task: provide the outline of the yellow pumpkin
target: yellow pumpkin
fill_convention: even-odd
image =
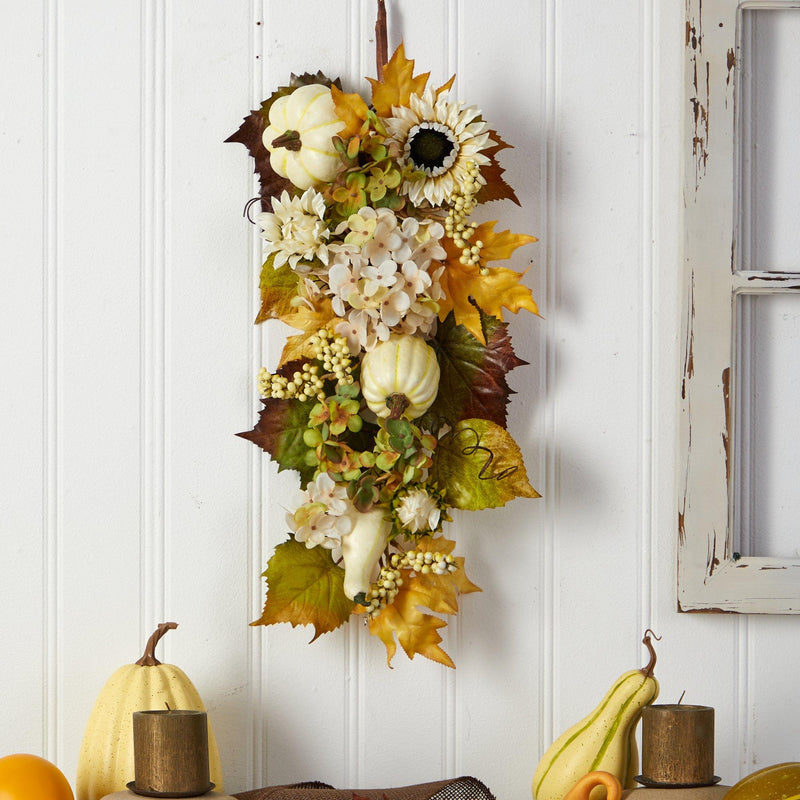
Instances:
[[[747,776],[733,786],[724,796],[723,800],[800,800],[800,762],[786,762],[763,768]]]
[[[269,124],[262,136],[264,145],[270,153],[270,165],[277,174],[289,180],[298,188],[305,189],[333,180],[341,163],[339,155],[332,143],[332,137],[344,127],[345,123],[336,115],[330,88],[319,83],[298,87],[291,94],[278,98],[271,106],[269,112]]]
[[[419,337],[406,334],[393,334],[387,341],[380,344],[363,356],[361,367],[361,382],[362,394],[369,408],[380,418],[401,418],[414,419],[424,415],[438,394],[440,371],[435,351]]]
[[[29,754],[14,754],[0,758],[0,800],[74,800],[73,792],[65,776],[54,764],[38,756]]]
[[[79,756],[76,785],[76,800],[98,800],[106,795],[123,790],[135,777],[132,715],[134,711],[163,709],[206,710],[202,700],[194,685],[183,671],[176,666],[162,663],[156,659],[154,651],[158,642],[167,631],[177,627],[176,622],[161,623],[148,640],[143,656],[136,662],[121,667],[113,673],[99,694],[92,710],[84,733]],[[222,791],[222,772],[218,748],[209,721],[209,764],[210,778],[218,791]]]

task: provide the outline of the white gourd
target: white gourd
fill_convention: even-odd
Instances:
[[[366,512],[358,512],[355,517],[353,530],[342,537],[342,552],[345,569],[344,592],[347,597],[352,600],[359,594],[368,590],[372,581],[376,579],[379,571],[378,561],[385,548],[392,526],[391,521],[387,519],[385,509],[376,508]]]
[[[279,176],[289,179],[297,188],[306,189],[333,180],[341,163],[339,155],[332,143],[332,138],[346,125],[336,114],[330,88],[319,83],[299,87],[289,95],[277,99],[269,109],[269,124],[262,136],[264,145],[270,153],[270,165]]]
[[[176,622],[161,623],[148,641],[144,654],[136,663],[122,666],[112,674],[97,697],[84,733],[79,756],[76,783],[76,800],[99,800],[109,794],[126,789],[126,785],[135,779],[132,715],[134,711],[172,708],[177,709],[206,711],[205,706],[196,688],[184,672],[176,666],[159,662],[154,655],[155,645],[167,631],[176,627]],[[216,791],[222,791],[222,770],[217,744],[209,721],[208,739],[210,780],[216,785]]]
[[[380,418],[397,418],[401,416],[410,419],[418,418],[426,412],[437,396],[440,376],[440,370],[435,351],[419,337],[405,334],[392,334],[389,339],[364,355],[361,367],[361,386],[363,396],[369,408]]]

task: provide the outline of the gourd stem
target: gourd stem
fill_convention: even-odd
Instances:
[[[651,640],[651,636],[660,641],[661,637],[657,636],[652,630],[648,629],[645,632],[642,642],[647,648],[650,654],[650,660],[646,666],[640,670],[646,677],[652,677],[657,659],[657,655]]]
[[[301,149],[302,145],[300,134],[297,130],[288,130],[274,139],[271,144],[273,148],[277,148],[284,147],[288,150],[297,152]]]
[[[155,647],[168,630],[177,628],[178,624],[174,622],[160,623],[157,628],[149,638],[146,645],[144,652],[141,658],[135,662],[137,665],[146,666],[156,666],[162,663],[155,656]]]
[[[405,411],[411,405],[410,401],[406,395],[402,393],[394,393],[386,400],[386,404],[390,411],[389,419],[394,420],[400,419]]]
[[[387,22],[387,16],[385,0],[378,0],[378,6],[375,32],[376,30],[376,47],[377,77],[379,82],[383,82],[383,68],[388,62],[388,45]]]

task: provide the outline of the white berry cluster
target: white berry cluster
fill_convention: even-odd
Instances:
[[[396,554],[392,555],[389,565],[382,568],[377,579],[371,586],[366,595],[364,605],[366,606],[368,615],[373,618],[379,615],[383,608],[393,602],[403,582],[400,569],[407,569],[420,574],[429,574],[444,575],[456,571],[458,567],[452,555],[435,552],[419,552],[412,550],[402,555]]]
[[[294,398],[303,401],[315,398],[322,402],[325,398],[324,386],[323,381],[319,374],[319,366],[306,363],[299,370],[294,372],[291,379],[282,375],[269,373],[266,368],[262,367],[258,374],[258,386],[261,396],[267,398],[289,399]]]
[[[480,179],[480,170],[474,162],[470,161],[466,166],[467,174],[461,186],[461,191],[454,192],[450,199],[451,204],[444,224],[446,234],[462,252],[460,263],[473,266],[479,264],[481,250],[483,242],[478,240],[471,244],[470,240],[477,228],[477,224],[466,221],[469,216],[478,204],[476,197],[483,185]]]
[[[346,338],[342,336],[334,336],[327,329],[323,328],[309,338],[309,343],[314,351],[316,358],[322,362],[324,371],[333,375],[339,383],[352,384],[354,380],[352,376],[352,367],[351,352]]]

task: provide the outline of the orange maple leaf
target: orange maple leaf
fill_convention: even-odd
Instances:
[[[468,579],[464,570],[464,559],[459,557],[455,559],[458,569],[454,572],[439,576],[432,574],[411,576],[411,570],[403,570],[403,584],[391,605],[386,606],[378,616],[370,620],[370,633],[379,637],[386,647],[389,667],[396,652],[396,641],[400,644],[407,656],[411,659],[418,653],[436,662],[455,668],[455,664],[450,657],[439,645],[442,640],[439,630],[447,625],[446,621],[423,609],[427,609],[438,614],[456,614],[458,610],[457,598],[459,593],[467,593],[481,590]],[[419,551],[437,551],[451,553],[456,543],[441,537],[435,538],[427,537],[419,540],[415,547]]]
[[[372,86],[372,104],[378,116],[386,117],[391,116],[392,106],[403,106],[408,104],[411,94],[421,95],[425,89],[430,72],[414,76],[413,72],[415,62],[406,58],[402,41],[386,66],[383,69],[383,81],[367,78]]]
[[[518,247],[537,241],[535,237],[523,234],[514,234],[509,231],[494,232],[495,220],[478,226],[470,241],[483,241],[480,265],[461,264],[461,250],[447,237],[444,241],[447,256],[441,284],[446,296],[440,303],[439,319],[443,321],[449,312],[453,311],[457,323],[463,325],[481,342],[485,344],[478,307],[485,313],[502,320],[502,308],[516,313],[523,308],[538,315],[538,307],[534,300],[530,289],[520,282],[524,274],[507,268],[486,267],[486,274],[482,274],[480,267],[491,261],[508,259]]]
[[[331,92],[337,116],[345,122],[345,127],[336,134],[346,141],[358,134],[368,115],[368,106],[358,93],[344,93],[337,86],[331,85]]]

